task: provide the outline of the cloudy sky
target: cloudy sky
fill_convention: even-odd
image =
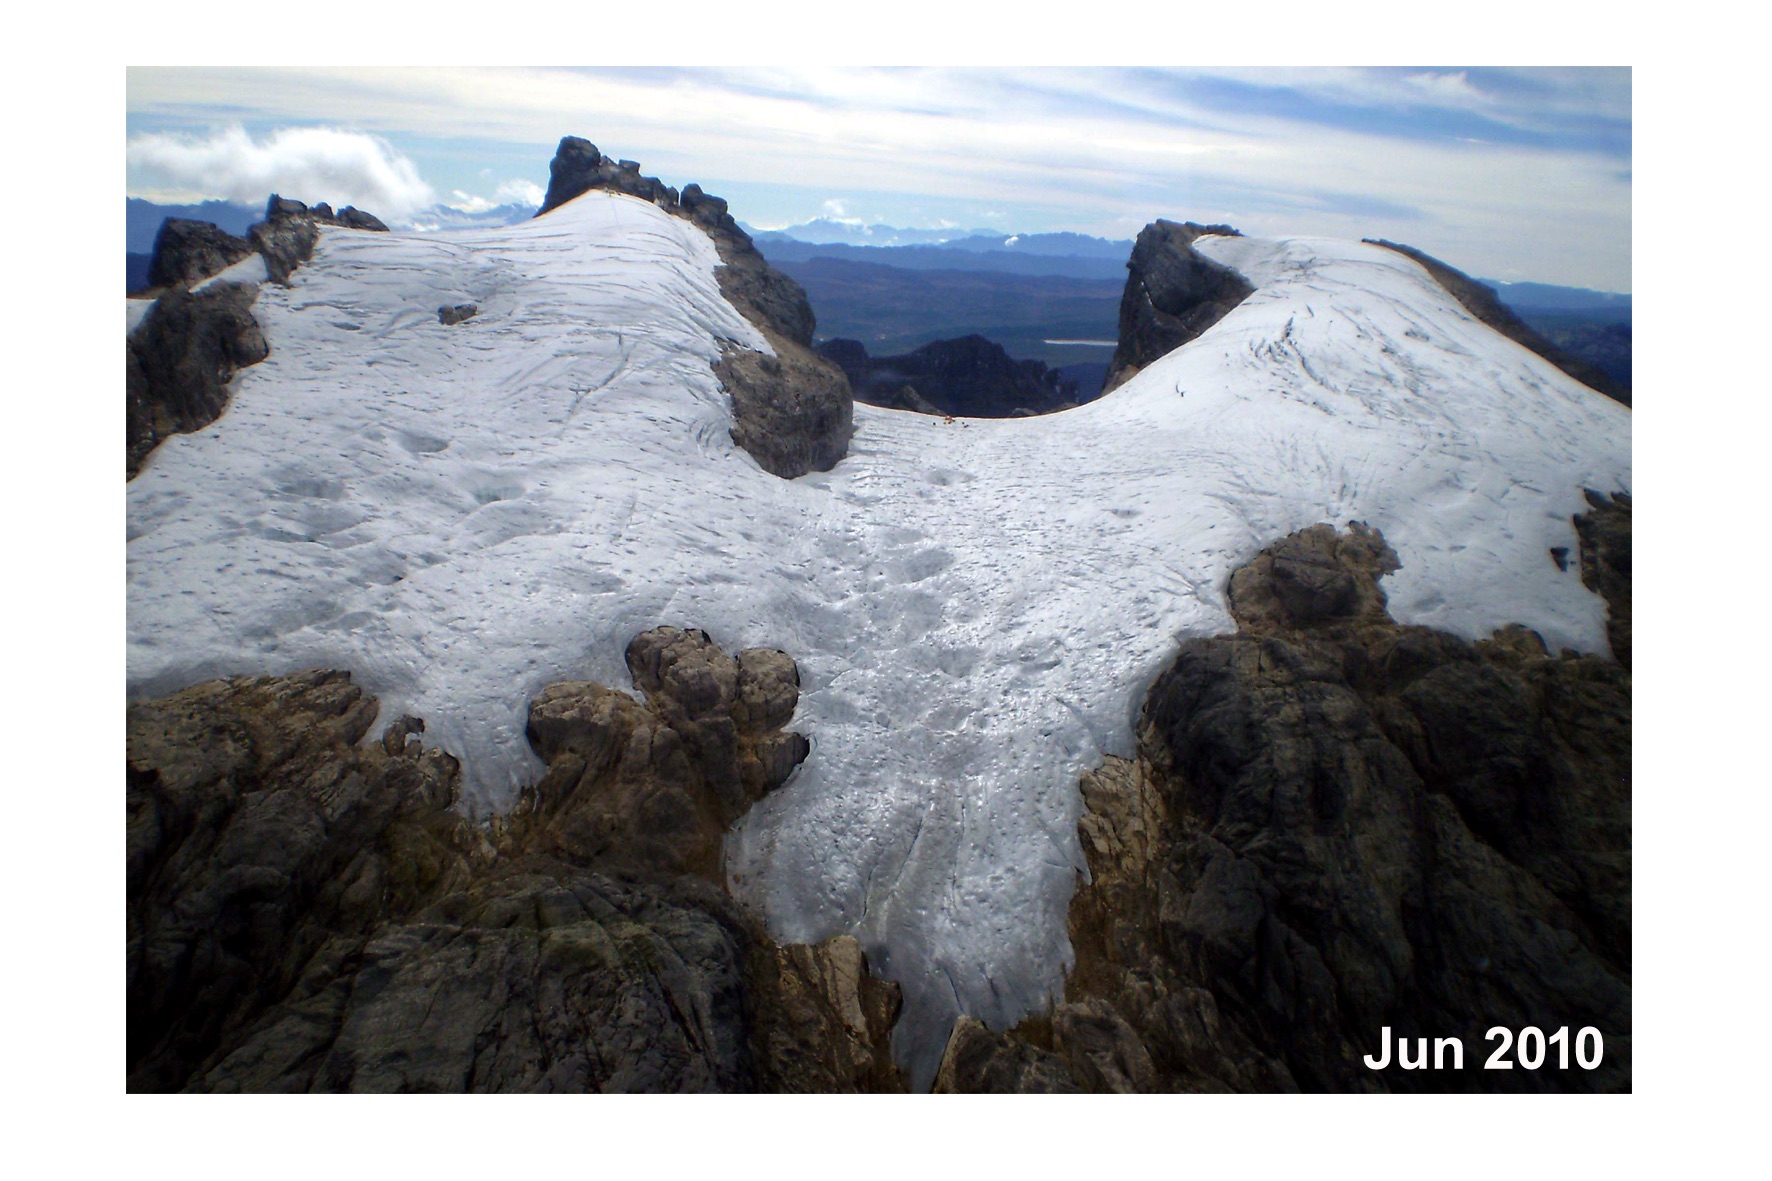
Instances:
[[[437,201],[468,208],[538,197],[558,137],[576,133],[678,186],[694,181],[727,198],[741,221],[768,228],[829,216],[902,226],[958,225],[1021,232],[1068,230],[1126,239],[1154,217],[1230,222],[1251,233],[1386,237],[1419,246],[1476,275],[1631,291],[1632,82],[1629,69],[857,69],[825,68],[364,69],[129,69],[127,77],[128,192],[165,201],[217,197],[257,203],[269,192],[361,206],[394,221]]]

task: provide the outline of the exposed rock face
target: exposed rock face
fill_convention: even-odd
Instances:
[[[438,307],[438,314],[439,322],[445,326],[451,326],[463,322],[476,316],[478,311],[477,305],[472,303]]]
[[[727,202],[692,184],[679,191],[640,174],[638,163],[608,159],[588,140],[572,136],[563,138],[550,165],[550,183],[538,217],[592,189],[607,189],[646,200],[697,224],[715,241],[722,263],[716,274],[723,296],[765,335],[776,357],[729,348],[716,368],[733,399],[732,438],[767,470],[786,479],[832,467],[846,452],[853,425],[853,397],[842,371],[810,352],[815,320],[803,288],[786,275],[770,266],[729,212]]]
[[[254,678],[204,684],[162,700],[133,704],[128,709],[128,1059],[131,1090],[176,1090],[246,1036],[267,1007],[306,992],[301,979],[313,969],[357,955],[371,927],[385,914],[408,910],[443,886],[465,880],[472,860],[486,857],[469,828],[447,811],[458,775],[453,761],[435,751],[389,756],[380,748],[355,745],[373,723],[377,706],[341,673],[318,672],[282,678]]]
[[[214,421],[227,408],[229,383],[239,368],[262,361],[269,353],[263,334],[250,310],[258,292],[257,284],[216,284],[195,293],[187,289],[249,256],[255,250],[263,257],[269,279],[286,286],[293,271],[312,256],[321,223],[386,232],[379,219],[350,207],[335,217],[324,203],[312,210],[300,202],[272,195],[267,204],[266,220],[249,227],[247,239],[235,237],[206,222],[167,218],[157,236],[149,284],[167,288],[128,339],[126,394],[126,471],[133,480],[147,456],[167,435],[198,430]]]
[[[977,334],[931,343],[902,356],[870,358],[861,342],[844,339],[830,340],[817,349],[820,355],[842,367],[858,400],[875,405],[957,417],[1013,417],[1043,414],[1077,405],[1078,387],[1039,361],[1016,361],[999,345]]]
[[[255,284],[215,283],[198,292],[177,286],[162,294],[127,340],[126,474],[133,479],[150,451],[169,435],[201,429],[219,417],[229,398],[228,384],[238,369],[265,359],[269,349],[250,309],[258,291]]]
[[[163,221],[155,239],[147,277],[148,287],[158,288],[181,284],[191,284],[218,273],[250,256],[254,249],[251,242],[224,231],[212,223],[180,218],[168,218]]]
[[[1192,250],[1198,237],[1213,235],[1238,236],[1238,231],[1227,225],[1204,225],[1157,220],[1141,231],[1127,265],[1129,273],[1120,308],[1118,342],[1102,392],[1116,388],[1145,366],[1202,334],[1254,291],[1240,275]]]
[[[1417,262],[1478,320],[1540,356],[1576,380],[1628,407],[1631,403],[1630,388],[1598,366],[1563,349],[1526,324],[1501,301],[1494,290],[1443,262],[1409,246],[1378,239],[1364,239],[1369,243],[1395,251]]]
[[[1592,510],[1573,518],[1581,540],[1580,569],[1584,585],[1602,596],[1608,604],[1608,641],[1614,656],[1628,669],[1631,665],[1631,499],[1627,493],[1614,493],[1610,497],[1590,489],[1584,491]]]
[[[956,1029],[942,1072],[952,1089],[1052,1088],[1054,1070],[1080,1090],[1616,1090],[1630,1087],[1630,672],[1604,656],[1549,655],[1534,633],[1511,627],[1480,643],[1390,621],[1378,581],[1398,560],[1375,531],[1317,526],[1282,540],[1233,577],[1229,594],[1238,634],[1187,643],[1147,697],[1137,761],[1114,760],[1082,781],[1087,813],[1079,826],[1092,877],[1072,901],[1071,936],[1078,963],[1054,1016],[1005,1033]],[[1599,1069],[1483,1071],[1490,1026],[1600,1029],[1606,1052]],[[1461,1038],[1463,1070],[1367,1069],[1385,1025],[1396,1038]],[[1599,506],[1582,538],[1605,531],[1628,554],[1628,499]],[[1031,1049],[1043,1055],[1038,1079],[1027,1072]]]
[[[776,355],[727,346],[714,369],[732,401],[732,438],[766,470],[786,480],[811,472],[830,470],[846,453],[853,430],[853,396],[840,369],[811,352],[764,331]]]
[[[729,815],[780,782],[805,755],[805,739],[781,730],[797,703],[797,670],[783,653],[754,649],[729,658],[701,633],[659,628],[634,640],[628,658],[646,705],[593,684],[552,686],[535,700],[530,729],[551,768],[517,814],[485,830],[450,810],[460,781],[454,759],[423,746],[418,719],[399,718],[375,745],[358,745],[376,718],[376,703],[336,671],[213,682],[129,709],[129,1085],[132,1090],[483,1091],[487,1090],[902,1090],[886,1044],[899,1005],[897,987],[869,978],[859,944],[844,937],[815,946],[778,947],[717,886],[718,831],[710,839],[699,822]]]
[[[793,662],[778,652],[751,649],[729,658],[702,633],[657,628],[634,639],[625,656],[636,687],[647,696],[644,706],[623,693],[586,682],[559,683],[545,688],[531,703],[527,735],[550,769],[535,790],[536,805],[527,830],[533,847],[587,864],[696,873],[718,883],[722,834],[755,800],[784,781],[810,750],[804,737],[781,729],[791,717],[798,697],[798,674]]]
[[[352,206],[345,206],[337,216],[337,224],[347,228],[378,232],[388,232],[388,227],[378,218],[373,215]]]

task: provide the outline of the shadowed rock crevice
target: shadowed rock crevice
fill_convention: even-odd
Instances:
[[[1069,912],[1076,966],[1054,1013],[1005,1032],[957,1027],[942,1067],[941,1087],[954,1090],[1628,1090],[1631,1082],[1630,670],[1599,655],[1549,654],[1535,633],[1512,626],[1479,643],[1390,620],[1379,581],[1399,560],[1377,532],[1353,523],[1345,534],[1323,524],[1282,539],[1232,576],[1228,594],[1238,633],[1187,643],[1147,695],[1136,760],[1111,759],[1084,779],[1080,835],[1090,871]],[[1599,1029],[1606,1044],[1600,1069],[1484,1071],[1491,1026]],[[1618,593],[1628,582],[1629,499],[1597,503],[1581,554]],[[1368,1070],[1385,1025],[1395,1038],[1461,1038],[1462,1071]]]
[[[790,480],[811,471],[828,470],[845,455],[853,428],[853,396],[843,371],[810,350],[816,319],[802,287],[769,264],[728,211],[727,202],[690,183],[681,192],[641,173],[637,162],[607,158],[587,139],[563,137],[550,166],[550,183],[538,217],[589,191],[608,190],[639,198],[696,224],[713,239],[722,263],[715,273],[723,296],[765,336],[775,356],[728,346],[715,369],[732,399],[732,438],[768,472]]]
[[[1207,331],[1255,290],[1239,274],[1193,250],[1193,243],[1202,236],[1241,236],[1229,225],[1204,225],[1157,220],[1140,232],[1127,265],[1129,272],[1119,311],[1118,342],[1103,389],[1104,394],[1124,383],[1144,367]]]
[[[1627,406],[1631,404],[1631,389],[1594,364],[1563,349],[1526,324],[1501,301],[1494,290],[1453,267],[1412,247],[1380,239],[1363,239],[1367,243],[1390,249],[1418,263],[1476,319],[1543,358],[1577,381]]]
[[[482,828],[453,810],[461,780],[455,760],[423,745],[419,719],[398,718],[375,744],[361,745],[378,707],[341,672],[214,681],[159,700],[131,704],[128,719],[128,1078],[131,1091],[790,1091],[903,1090],[886,1045],[899,1008],[898,988],[870,977],[859,944],[845,936],[814,946],[778,946],[719,887],[719,841],[725,825],[790,774],[808,750],[803,736],[784,730],[798,699],[798,671],[785,653],[753,649],[729,658],[702,633],[659,628],[635,639],[627,660],[644,702],[590,682],[552,685],[534,700],[529,733],[550,769],[514,814]]]

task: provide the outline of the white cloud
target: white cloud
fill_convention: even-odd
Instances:
[[[502,204],[514,203],[540,207],[545,197],[545,190],[539,185],[527,179],[507,179],[498,185],[494,195],[494,202]]]
[[[402,220],[436,200],[434,190],[421,178],[415,165],[383,139],[368,134],[325,127],[279,129],[256,141],[240,126],[231,126],[199,137],[148,133],[132,137],[127,144],[128,181],[130,192],[186,199],[220,198],[256,205],[273,192],[310,203],[326,201],[336,206],[357,205],[387,220]]]

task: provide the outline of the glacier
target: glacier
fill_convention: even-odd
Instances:
[[[594,191],[526,224],[417,234],[322,229],[317,251],[286,287],[263,286],[254,309],[272,353],[237,377],[230,409],[208,429],[166,440],[127,490],[127,669],[131,696],[157,695],[215,676],[341,667],[381,699],[384,720],[411,712],[463,766],[464,807],[478,816],[504,809],[541,770],[524,737],[527,702],[545,683],[586,678],[626,687],[622,653],[632,635],[659,624],[704,628],[723,648],[778,647],[798,660],[804,689],[794,723],[814,748],[790,783],[757,805],[727,838],[728,883],[784,943],[853,933],[907,998],[895,1051],[925,1085],[957,1013],[1005,1026],[1063,994],[1067,906],[1080,872],[1078,776],[1108,753],[1129,755],[1144,692],[1184,639],[1234,630],[1223,596],[1230,572],[1279,536],[1318,522],[1364,521],[1382,530],[1403,564],[1385,583],[1394,617],[1475,638],[1520,622],[1557,647],[1605,652],[1603,602],[1548,554],[1578,544],[1570,517],[1586,508],[1582,489],[1630,490],[1630,413],[1477,322],[1411,260],[1377,246],[1323,239],[1202,238],[1195,249],[1242,273],[1257,291],[1210,330],[1095,403],[1044,418],[952,421],[857,404],[851,453],[831,471],[784,482],[731,443],[726,399],[711,368],[724,342],[767,351],[766,341],[718,293],[716,247],[697,227],[635,198]],[[435,309],[470,301],[479,316],[445,328]]]

